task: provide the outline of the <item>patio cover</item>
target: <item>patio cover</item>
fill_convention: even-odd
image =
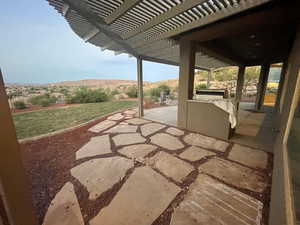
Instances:
[[[180,34],[209,24],[246,10],[263,4],[272,0],[46,0],[62,15],[63,15],[75,33],[80,36],[83,40],[101,48],[101,50],[112,50],[116,54],[126,53],[131,56],[138,57],[144,60],[152,61],[172,65],[179,65],[179,45],[177,41],[171,38]],[[217,68],[231,65],[204,52],[196,52],[196,68],[201,69]]]

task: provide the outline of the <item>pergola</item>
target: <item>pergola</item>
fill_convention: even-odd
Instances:
[[[294,224],[293,194],[291,190],[288,159],[286,143],[299,96],[300,84],[300,79],[298,75],[300,67],[300,27],[299,2],[294,1],[256,0],[47,0],[68,22],[75,33],[84,40],[104,50],[111,50],[118,54],[124,53],[137,58],[137,67],[139,94],[139,115],[143,116],[143,87],[142,60],[180,66],[179,83],[178,126],[186,129],[188,110],[188,100],[192,99],[194,82],[194,69],[208,70],[228,66],[239,66],[236,100],[240,101],[243,87],[245,68],[248,66],[261,65],[261,71],[258,87],[258,95],[255,106],[257,110],[261,108],[267,83],[269,70],[272,63],[283,63],[280,83],[275,107],[279,132],[274,149],[274,165],[269,224]],[[28,196],[24,193],[20,193],[17,188],[9,189],[17,185],[25,186],[25,175],[20,166],[20,152],[6,100],[3,96],[0,100],[0,108],[8,109],[4,112],[3,121],[7,121],[0,130],[0,135],[6,148],[12,150],[2,157],[0,161],[10,161],[16,167],[16,171],[11,171],[1,167],[3,188],[6,193],[11,210],[11,216],[16,224],[35,225],[30,204],[27,204]],[[19,180],[18,184],[10,179],[13,173]],[[20,205],[23,210],[14,210]]]

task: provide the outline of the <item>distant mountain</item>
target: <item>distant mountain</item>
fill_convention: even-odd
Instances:
[[[137,81],[131,80],[104,80],[92,79],[88,79],[86,80],[72,81],[68,81],[53,83],[48,84],[48,86],[59,86],[78,87],[98,88],[108,88],[113,89],[118,87],[122,85],[126,86],[135,85],[137,84]]]

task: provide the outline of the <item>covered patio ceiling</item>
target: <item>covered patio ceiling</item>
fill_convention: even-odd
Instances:
[[[179,35],[202,27],[233,15],[236,15],[248,10],[272,1],[270,0],[47,0],[59,13],[63,15],[68,22],[75,33],[80,36],[83,40],[99,47],[103,50],[111,50],[118,54],[125,53],[145,60],[174,65],[179,65],[179,43],[173,38]],[[196,54],[196,68],[201,69],[217,68],[232,65],[238,65],[240,62],[233,60],[228,60],[218,56],[214,51],[208,51],[202,47]]]

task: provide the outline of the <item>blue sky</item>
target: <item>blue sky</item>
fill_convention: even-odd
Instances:
[[[125,53],[115,57],[114,52],[108,51],[101,52],[100,48],[84,42],[73,32],[61,15],[60,15],[48,4],[46,0],[5,0],[1,3],[0,14],[0,28],[1,32],[0,51],[0,66],[3,73],[5,82],[32,83],[45,83],[69,80],[94,79],[136,79],[136,58],[130,58]],[[178,78],[178,67],[148,62],[144,62],[144,80],[149,81],[154,81]]]

